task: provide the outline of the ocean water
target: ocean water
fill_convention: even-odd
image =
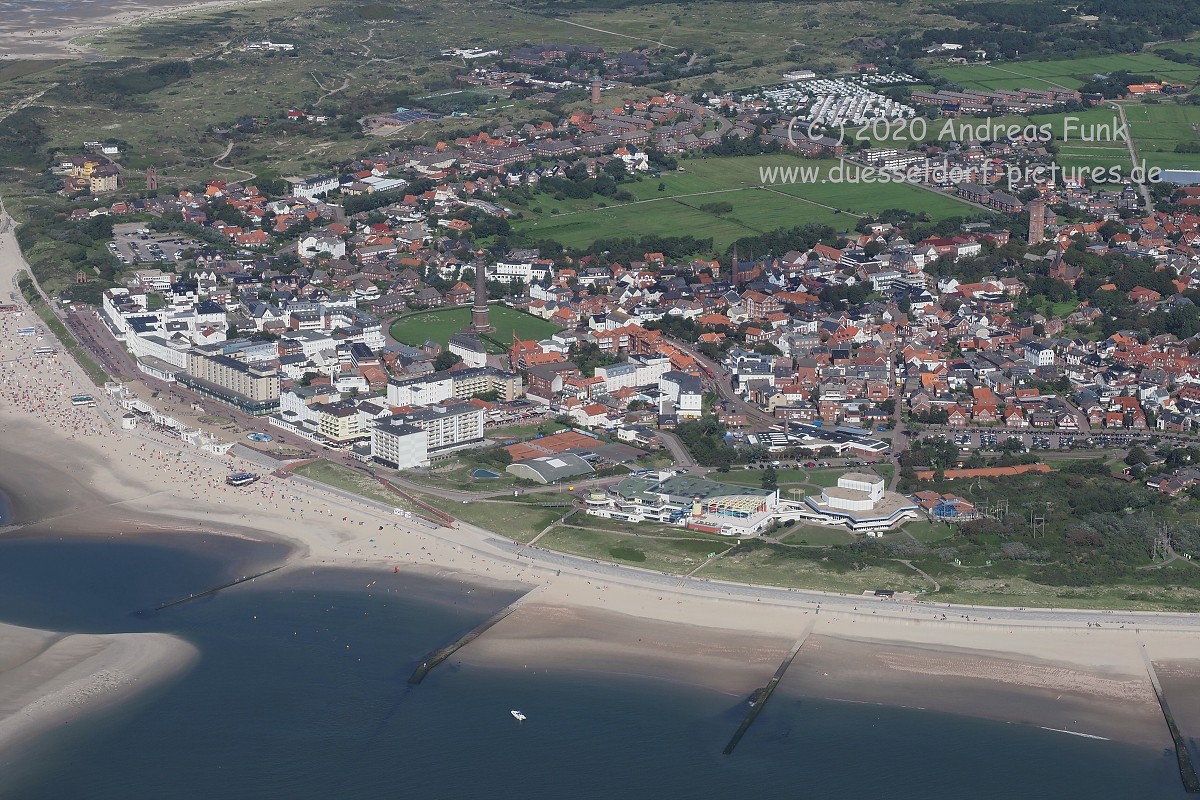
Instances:
[[[395,575],[388,571],[321,571],[262,580],[151,616],[132,613],[245,574],[278,553],[267,547],[214,541],[209,554],[137,542],[0,540],[0,621],[71,630],[172,632],[194,643],[202,654],[191,671],[126,705],[77,722],[29,746],[18,769],[0,777],[0,797],[107,800],[243,798],[301,800],[350,797],[494,798],[723,798],[767,793],[800,798],[1183,798],[1173,755],[960,716],[811,700],[778,691],[731,757],[720,753],[746,711],[745,698],[644,676],[458,666],[452,659],[413,688],[405,681],[421,657],[484,619],[516,595],[457,582]],[[529,716],[519,724],[507,712],[515,707]]]

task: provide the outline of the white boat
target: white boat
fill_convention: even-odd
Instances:
[[[513,717],[519,721],[526,721],[526,716],[521,711],[517,710],[511,710],[510,712]]]

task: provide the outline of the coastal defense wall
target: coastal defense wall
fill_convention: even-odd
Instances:
[[[456,652],[475,640],[515,611],[544,587],[540,587],[532,590],[515,601],[460,637],[450,644],[428,654],[417,667],[409,678],[408,683],[414,685],[421,683],[428,673],[444,662]]]
[[[1175,718],[1169,707],[1167,699],[1146,646],[1142,643],[1140,649],[1146,668],[1147,674],[1175,747],[1179,772],[1185,791],[1194,794],[1200,793],[1200,779],[1197,775],[1187,741],[1181,733]]]
[[[385,504],[333,486],[293,474],[288,474],[288,480],[319,491],[331,493],[347,500],[367,506],[377,511],[392,514],[395,506]],[[415,513],[413,518],[430,527],[449,527],[444,523]]]
[[[424,510],[431,515],[433,521],[437,522],[444,527],[452,527],[456,521],[454,517],[436,508],[405,491],[400,488],[386,479],[377,477],[377,480],[386,487],[404,498],[411,503]]]

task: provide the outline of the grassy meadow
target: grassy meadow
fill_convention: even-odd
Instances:
[[[1120,71],[1149,76],[1162,81],[1193,84],[1200,76],[1200,67],[1173,62],[1151,53],[1117,54],[1086,58],[1051,61],[1020,61],[989,64],[948,66],[931,69],[933,74],[966,88],[983,90],[1028,88],[1035,89],[1060,88],[1077,89],[1094,75]]]
[[[837,160],[808,160],[785,154],[726,158],[702,157],[680,159],[681,169],[624,185],[637,199],[629,203],[601,206],[596,197],[584,201],[558,200],[543,192],[519,209],[525,216],[513,226],[529,239],[553,238],[570,247],[586,247],[599,238],[626,236],[689,234],[714,238],[714,248],[722,250],[738,238],[803,224],[825,224],[839,231],[851,230],[861,216],[893,208],[920,208],[936,219],[973,213],[975,209],[947,195],[899,184],[869,185],[841,181],[834,171]],[[763,170],[795,167],[816,170],[811,182],[765,184]],[[734,210],[720,213],[703,208],[715,202],[729,202]]]
[[[390,331],[393,338],[405,344],[418,345],[430,340],[445,346],[452,335],[470,324],[471,308],[466,306],[415,313],[398,319],[392,326]],[[542,339],[562,330],[550,322],[512,308],[493,304],[489,308],[489,320],[496,330],[490,336],[489,349],[495,352],[503,352],[505,348],[496,343],[511,343],[514,334],[521,339]]]

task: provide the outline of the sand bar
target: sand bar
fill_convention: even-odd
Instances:
[[[78,715],[106,708],[138,691],[142,691],[185,669],[198,655],[194,647],[176,636],[154,633],[102,634],[61,634],[0,624],[0,771],[18,751],[18,746],[37,736],[68,724]]]

